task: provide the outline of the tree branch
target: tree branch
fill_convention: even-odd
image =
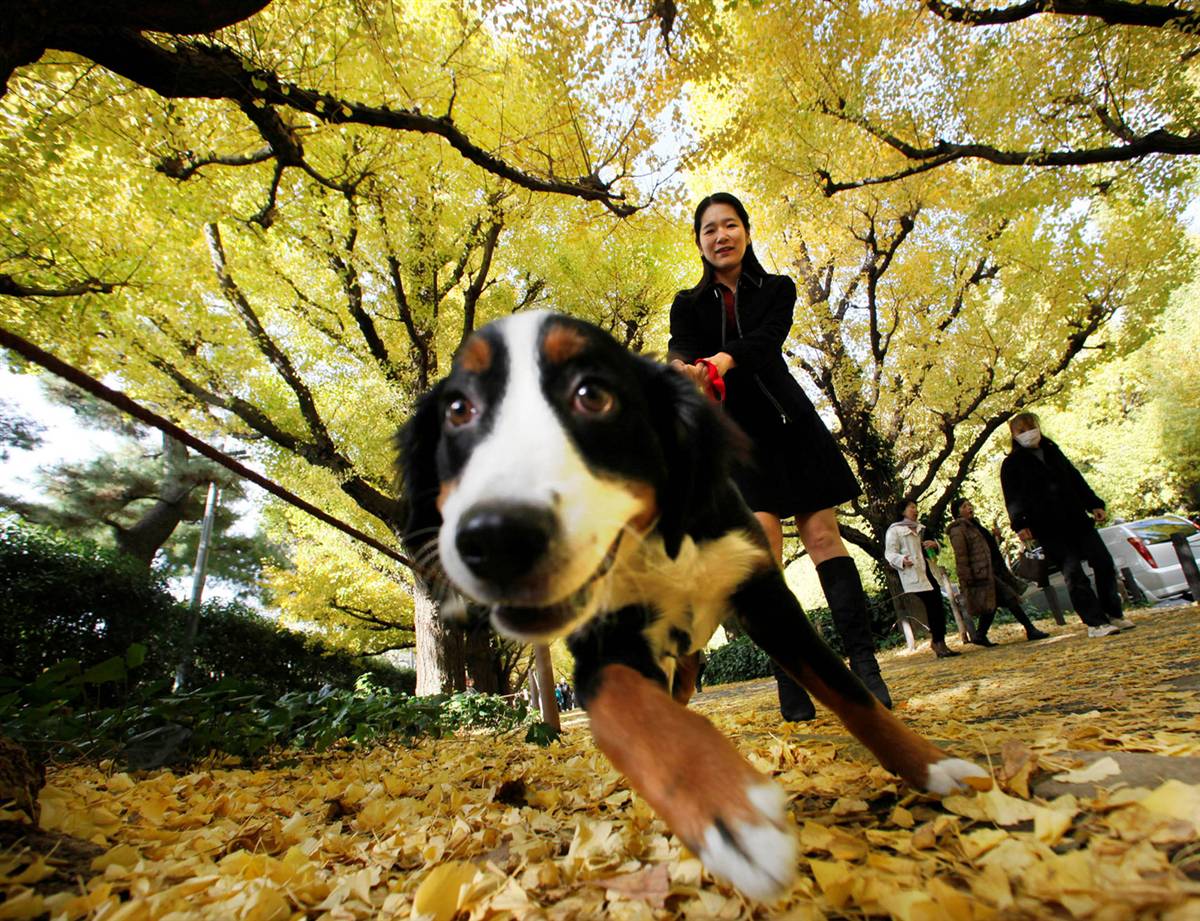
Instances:
[[[518,168],[475,144],[448,116],[434,117],[416,110],[371,106],[289,83],[273,73],[256,67],[231,49],[207,43],[179,42],[166,47],[136,33],[97,29],[64,30],[46,38],[47,46],[79,54],[166,98],[202,98],[231,100],[253,117],[261,133],[277,116],[272,106],[303,112],[329,125],[353,124],[439,136],[463,157],[492,174],[531,191],[555,193],[599,202],[619,216],[628,216],[638,209],[595,174],[572,178],[533,174]],[[277,143],[283,138],[275,132],[267,139],[277,157],[298,157],[300,150]],[[289,165],[303,166],[302,158]]]
[[[1095,18],[1111,25],[1122,25],[1176,28],[1184,32],[1194,34],[1200,25],[1200,13],[1171,3],[1162,5],[1122,0],[1028,0],[1010,7],[979,9],[949,4],[938,0],[923,0],[923,5],[934,14],[947,21],[974,27],[1012,23],[1040,14]]]
[[[847,190],[888,183],[919,174],[958,160],[977,159],[1001,165],[1041,167],[1080,166],[1131,161],[1155,154],[1184,156],[1200,154],[1200,134],[1180,135],[1160,128],[1141,136],[1127,135],[1123,144],[1091,148],[1050,150],[1006,150],[989,144],[975,143],[957,143],[941,140],[931,146],[921,147],[903,140],[866,119],[822,103],[817,108],[828,115],[859,127],[915,163],[888,174],[840,182],[834,180],[827,170],[817,170],[817,177],[824,194],[829,197]]]
[[[88,294],[108,294],[125,284],[121,282],[108,282],[93,278],[89,278],[67,283],[58,287],[51,288],[21,283],[8,274],[0,273],[0,296],[23,297],[76,297]]]

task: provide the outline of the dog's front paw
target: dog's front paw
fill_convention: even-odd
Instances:
[[[928,765],[928,774],[923,786],[927,792],[942,795],[969,789],[986,790],[991,788],[992,780],[987,771],[972,762],[957,758],[946,758]]]
[[[797,858],[797,845],[787,820],[787,798],[779,786],[766,780],[744,791],[751,808],[735,816],[717,816],[703,832],[698,843],[699,855],[706,868],[715,875],[730,882],[745,894],[760,900],[770,900],[783,894],[790,886],[796,874]]]

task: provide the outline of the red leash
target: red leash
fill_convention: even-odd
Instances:
[[[694,364],[704,369],[708,378],[708,396],[716,402],[724,402],[726,395],[726,385],[716,365],[711,361],[702,358],[695,361]]]

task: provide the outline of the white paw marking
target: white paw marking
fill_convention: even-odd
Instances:
[[[759,821],[714,824],[706,830],[699,855],[706,868],[713,874],[727,880],[751,898],[768,901],[784,893],[790,886],[796,874],[798,856],[796,841],[786,820],[787,797],[775,783],[761,783],[747,790],[747,796],[759,814]]]
[[[956,758],[948,758],[930,765],[924,787],[928,792],[943,795],[969,788],[962,778],[973,777],[986,778],[990,776],[988,772],[972,762]]]

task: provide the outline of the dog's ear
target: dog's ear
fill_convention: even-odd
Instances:
[[[440,408],[441,381],[419,399],[412,417],[401,428],[396,437],[397,459],[397,479],[400,492],[402,529],[401,540],[410,554],[418,556],[422,548],[435,539],[442,520],[437,501],[441,486],[438,474],[436,456],[442,429],[442,416]]]
[[[733,458],[746,454],[745,436],[726,418],[717,405],[701,393],[689,379],[669,366],[644,359],[647,378],[645,387],[655,428],[658,434],[665,466],[665,475],[658,489],[659,521],[658,527],[668,558],[676,558],[690,523],[698,517],[713,514],[715,501],[726,487]]]

